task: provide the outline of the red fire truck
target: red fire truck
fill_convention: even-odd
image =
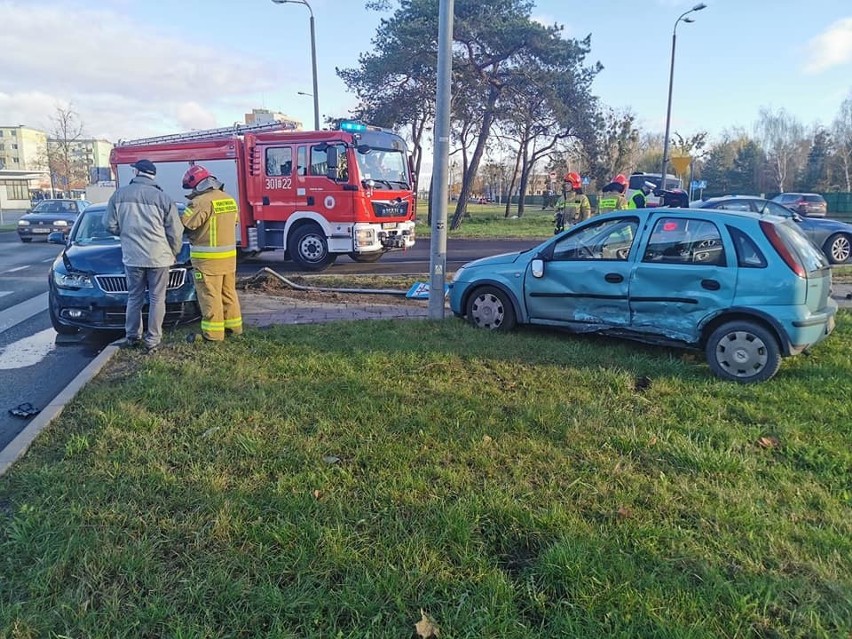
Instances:
[[[343,122],[336,130],[300,131],[285,123],[278,122],[221,128],[121,142],[113,148],[110,160],[119,185],[127,184],[134,174],[130,164],[145,157],[157,165],[157,184],[180,203],[187,193],[181,189],[182,175],[191,164],[204,164],[240,202],[240,218],[237,235],[240,256],[251,256],[263,251],[281,249],[304,270],[322,271],[342,253],[359,262],[375,262],[387,251],[410,248],[415,242],[415,186],[405,140],[390,131],[354,122]]]

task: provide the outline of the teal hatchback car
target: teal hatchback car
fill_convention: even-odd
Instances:
[[[478,327],[507,332],[518,323],[559,327],[576,332],[601,333],[653,343],[703,349],[712,372],[721,378],[744,383],[766,381],[777,373],[782,357],[794,355],[824,339],[833,331],[837,306],[830,296],[831,272],[826,256],[787,219],[755,213],[696,209],[656,208],[608,213],[581,223],[527,251],[494,256],[470,262],[457,271],[448,292],[453,313]]]

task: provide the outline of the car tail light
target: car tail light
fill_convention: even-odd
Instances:
[[[779,234],[774,224],[767,221],[760,221],[760,225],[761,229],[773,247],[788,267],[798,276],[804,278],[807,276],[803,265],[796,254],[790,249]]]

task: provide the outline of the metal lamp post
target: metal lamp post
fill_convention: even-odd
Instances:
[[[702,2],[694,6],[689,10],[680,15],[674,24],[672,36],[672,44],[670,74],[668,93],[668,100],[664,143],[663,154],[661,166],[661,174],[660,189],[664,190],[666,186],[666,169],[668,158],[672,100],[673,78],[675,58],[676,38],[676,33],[677,25],[682,21],[686,23],[694,22],[693,18],[687,17],[690,13],[696,12],[704,9],[708,6]]]
[[[314,15],[311,7],[307,0],[272,0],[273,3],[280,4],[301,4],[307,7],[310,13],[310,30],[312,63],[313,87],[314,123],[315,130],[320,130],[319,108],[318,97],[317,68],[315,34],[315,24]]]

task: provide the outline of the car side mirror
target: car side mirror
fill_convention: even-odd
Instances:
[[[541,257],[537,257],[531,261],[531,273],[533,277],[538,278],[543,277],[544,273],[544,261]]]
[[[333,146],[329,146],[326,151],[327,155],[327,177],[331,179],[337,179],[338,165],[338,157],[337,148]]]
[[[803,221],[803,217],[799,214],[795,212],[793,212],[791,217],[795,222],[800,223]]]
[[[67,239],[64,233],[60,231],[52,232],[48,235],[47,239],[47,243],[64,245],[67,243]]]

